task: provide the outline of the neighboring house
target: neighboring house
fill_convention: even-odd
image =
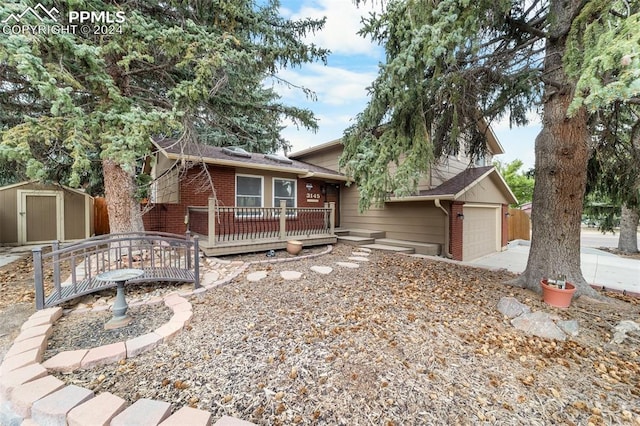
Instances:
[[[474,164],[462,155],[451,155],[444,159],[425,176],[420,181],[417,194],[400,198],[393,196],[380,207],[372,207],[361,214],[358,210],[359,193],[356,185],[342,186],[340,194],[340,227],[347,229],[364,229],[382,232],[387,239],[439,244],[439,254],[458,260],[469,260],[504,249],[507,244],[507,219],[508,205],[517,202],[515,197],[498,171],[491,165],[492,157],[505,152],[490,128],[488,132],[487,156]],[[290,158],[339,171],[339,161],[343,147],[340,139],[290,154]]]
[[[0,244],[7,245],[21,245],[39,243],[49,243],[55,240],[64,241],[82,239],[91,237],[94,233],[93,212],[93,198],[85,192],[60,185],[46,184],[26,181],[0,188]]]
[[[149,172],[155,180],[149,199],[149,207],[143,217],[146,230],[179,233],[190,232],[201,235],[200,246],[207,255],[218,255],[283,248],[288,239],[302,240],[306,245],[333,243],[337,240],[331,229],[338,225],[340,206],[339,189],[348,178],[333,170],[280,156],[251,153],[235,148],[224,148],[195,144],[182,145],[175,139],[154,140],[157,151],[154,165]],[[207,167],[208,173],[203,173],[203,167]]]

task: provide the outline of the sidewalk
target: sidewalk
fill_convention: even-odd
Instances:
[[[584,278],[591,284],[598,287],[640,294],[640,261],[621,257],[595,248],[582,246],[581,251],[581,265]],[[494,268],[503,268],[515,273],[522,273],[526,267],[529,253],[529,241],[518,240],[510,242],[507,250],[482,257],[468,263],[475,265]]]

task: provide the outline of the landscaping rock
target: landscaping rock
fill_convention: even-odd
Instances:
[[[548,339],[553,339],[562,341],[566,340],[566,334],[558,327],[549,314],[542,312],[523,313],[521,316],[514,318],[511,322],[514,327],[525,332],[525,333]]]
[[[626,338],[628,332],[639,331],[640,329],[640,324],[630,320],[624,320],[614,327],[615,331],[614,336],[611,343],[615,343],[619,344],[623,342]]]
[[[267,271],[257,271],[247,275],[247,280],[251,282],[256,282],[261,280],[267,277]]]
[[[498,311],[507,317],[511,319],[519,316],[526,313],[530,313],[530,308],[526,305],[519,302],[516,298],[512,297],[502,297],[498,303],[497,306]]]
[[[315,265],[310,268],[310,269],[315,272],[321,274],[325,274],[323,275],[330,274],[333,270],[333,268],[325,266],[319,266]]]
[[[574,337],[578,335],[579,333],[579,325],[577,320],[569,320],[565,321],[559,321],[556,323],[559,328],[568,335]]]
[[[297,280],[301,278],[302,277],[302,273],[297,271],[281,271],[280,275],[283,279],[288,280]]]

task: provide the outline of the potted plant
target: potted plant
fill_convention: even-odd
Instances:
[[[303,245],[301,241],[293,240],[289,240],[288,242],[287,240],[286,250],[289,254],[293,255],[297,255],[302,251]]]
[[[566,276],[560,275],[556,280],[543,278],[541,281],[542,293],[544,302],[554,307],[565,308],[569,307],[571,300],[576,290],[576,286],[566,281]]]

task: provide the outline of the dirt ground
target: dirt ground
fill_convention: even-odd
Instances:
[[[619,424],[640,425],[640,333],[633,333],[621,344],[611,343],[614,326],[624,319],[640,322],[640,300],[613,293],[607,304],[588,299],[574,301],[569,309],[550,308],[536,293],[502,284],[514,275],[440,262],[375,252],[357,270],[336,266],[350,256],[352,248],[338,244],[329,255],[294,262],[254,265],[232,283],[191,300],[195,314],[191,325],[171,342],[125,362],[59,376],[62,380],[100,392],[109,391],[132,402],[140,398],[162,399],[179,407],[187,405],[211,411],[216,419],[227,414],[259,424],[386,425],[417,424],[584,424]],[[495,309],[502,296],[512,296],[536,311],[550,312],[563,319],[577,319],[580,329],[579,336],[560,342],[524,335]],[[0,269],[3,296],[0,311],[3,321],[13,316],[19,304],[29,305],[29,260]],[[95,318],[79,316],[54,327],[54,333],[67,334],[63,327],[80,328]],[[284,280],[279,273],[289,269],[304,272],[301,281]],[[267,279],[250,283],[245,275],[260,270],[267,271]],[[331,266],[334,270],[329,276],[313,273],[310,266]],[[56,353],[55,341],[48,354]]]

